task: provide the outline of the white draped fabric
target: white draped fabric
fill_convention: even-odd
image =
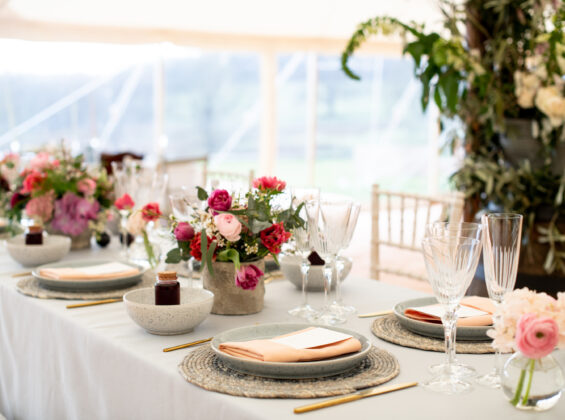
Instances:
[[[289,282],[279,281],[267,285],[265,308],[260,314],[248,316],[210,316],[192,333],[179,336],[163,337],[148,334],[132,322],[126,313],[123,302],[70,310],[65,308],[69,301],[36,299],[19,294],[14,287],[18,279],[10,277],[14,273],[24,271],[2,249],[0,283],[0,412],[8,419],[207,419],[221,420],[294,419],[293,408],[315,400],[259,399],[235,397],[205,390],[186,382],[177,371],[177,366],[190,349],[164,353],[163,348],[210,336],[231,328],[258,323],[295,321],[285,311],[300,300],[300,294]],[[365,419],[370,418],[393,419],[504,419],[539,418],[544,420],[565,418],[565,397],[549,412],[534,415],[519,412],[506,402],[500,390],[491,390],[476,386],[472,393],[454,396],[437,395],[415,388],[304,414],[309,419]],[[361,313],[391,308],[398,301],[422,296],[421,293],[365,279],[347,279],[344,284],[344,298],[349,303],[354,303]],[[352,318],[345,326],[365,334],[374,344],[393,353],[399,360],[401,373],[392,383],[421,380],[427,377],[427,366],[443,360],[443,354],[400,347],[379,340],[370,333],[371,319]],[[482,373],[492,368],[493,355],[459,355],[461,361],[473,365]],[[67,258],[97,258],[112,255],[111,251],[72,252]],[[565,367],[565,352],[556,352],[557,359]],[[321,296],[319,292],[314,299],[319,303]]]

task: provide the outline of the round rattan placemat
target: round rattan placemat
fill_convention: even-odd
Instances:
[[[36,278],[31,276],[23,278],[16,283],[16,287],[19,292],[25,295],[37,298],[46,299],[86,300],[97,300],[115,298],[120,298],[126,293],[132,290],[145,287],[149,287],[153,285],[155,281],[155,276],[152,270],[148,270],[143,274],[141,282],[133,286],[126,288],[111,290],[92,292],[70,292],[54,290],[42,287]]]
[[[399,345],[428,351],[445,352],[444,340],[423,336],[414,333],[402,327],[394,315],[387,315],[374,320],[371,330],[375,336],[384,340]],[[495,353],[490,341],[457,341],[456,348],[457,353],[476,354],[482,354]]]
[[[360,389],[375,386],[391,380],[399,374],[399,365],[397,359],[391,354],[381,349],[373,347],[361,364],[351,370],[341,374],[323,378],[303,379],[274,379],[255,376],[241,373],[226,366],[215,354],[208,344],[193,351],[186,356],[179,366],[180,373],[187,381],[208,390],[236,396],[259,398],[315,398],[339,395],[355,392]]]

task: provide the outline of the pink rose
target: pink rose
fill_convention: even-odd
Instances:
[[[555,320],[551,318],[542,316],[538,317],[535,313],[528,313],[521,316],[517,323],[516,332],[516,346],[525,356],[534,359],[539,359],[551,353],[556,346],[559,340],[559,329]]]
[[[46,176],[36,171],[32,171],[26,175],[23,181],[23,187],[21,192],[25,194],[25,193],[29,193],[33,192],[37,190],[42,186]]]
[[[131,210],[134,206],[135,204],[133,200],[129,194],[126,193],[122,195],[122,196],[115,200],[114,205],[118,210]]]
[[[174,231],[174,235],[177,241],[191,241],[194,237],[195,233],[193,228],[189,223],[185,222],[181,222],[175,227]]]
[[[253,181],[253,187],[258,189],[262,191],[266,190],[270,190],[283,191],[286,187],[286,182],[280,180],[275,177],[268,177],[266,176],[258,178]]]
[[[87,197],[91,196],[95,193],[96,189],[96,183],[93,179],[87,178],[83,178],[85,179],[82,179],[78,182],[77,187],[78,191],[82,193]]]
[[[221,235],[225,237],[229,242],[234,242],[240,239],[240,234],[242,229],[242,225],[234,215],[225,213],[214,216],[214,221]]]
[[[52,190],[48,193],[35,198],[30,199],[26,205],[25,210],[26,214],[30,217],[35,217],[39,218],[42,222],[48,222],[51,218],[53,214],[54,206],[54,193]]]
[[[208,199],[208,205],[210,209],[218,211],[226,211],[230,209],[232,201],[232,198],[226,190],[218,189],[219,190],[214,190]],[[213,212],[214,215],[218,214],[217,212]]]
[[[246,266],[242,266],[236,274],[235,281],[236,286],[240,287],[245,290],[254,290],[259,282],[260,279],[264,274],[259,268],[252,264]]]
[[[50,161],[50,157],[49,153],[45,152],[40,152],[35,155],[31,160],[29,164],[29,167],[33,170],[42,171],[46,169],[51,165]]]

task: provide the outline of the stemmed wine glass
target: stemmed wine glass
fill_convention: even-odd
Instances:
[[[325,262],[323,273],[324,273],[324,307],[309,320],[327,325],[333,325],[345,322],[347,318],[342,314],[332,311],[329,302],[329,295],[332,284],[332,275],[335,270],[335,262],[338,254],[345,242],[349,221],[351,217],[352,201],[348,200],[334,200],[320,199],[320,202],[308,202],[306,206],[309,228],[311,231],[311,239],[313,247]]]
[[[499,307],[504,301],[505,295],[514,289],[519,261],[523,215],[511,213],[494,213],[483,215],[482,220],[484,226],[483,253],[485,280],[489,296]],[[492,371],[478,378],[477,382],[482,385],[493,388],[500,388],[501,384],[500,374],[501,370],[501,354],[499,350],[495,350],[495,366]],[[500,322],[500,317],[495,314],[494,323]]]
[[[336,258],[336,266],[335,297],[331,307],[332,311],[339,313],[337,314],[348,315],[356,313],[356,307],[349,305],[344,305],[342,301],[341,290],[341,275],[344,268],[344,264],[338,253],[338,258]],[[341,251],[349,247],[354,232],[356,227],[361,207],[360,203],[356,202],[352,204],[350,217],[347,224],[346,233]]]
[[[425,234],[425,238],[430,238],[447,239],[460,237],[476,239],[482,241],[482,231],[483,227],[481,223],[465,222],[456,223],[452,222],[435,222],[426,226]],[[459,362],[456,357],[456,328],[453,328],[451,341],[455,344],[449,347],[451,353],[450,358],[452,361],[450,369],[456,374],[461,376],[472,377],[476,375],[476,370],[471,366]],[[431,373],[437,375],[448,366],[444,363],[436,364],[429,367]],[[430,274],[429,270],[436,267],[432,264],[428,266],[429,277],[438,273]]]
[[[302,204],[302,208],[299,213],[300,217],[305,221],[305,226],[296,228],[292,230],[295,246],[295,251],[301,258],[300,270],[302,275],[302,304],[288,311],[290,315],[308,319],[314,315],[316,311],[312,306],[308,304],[307,293],[307,287],[308,275],[310,268],[310,263],[308,258],[312,250],[311,242],[310,238],[311,232],[310,224],[308,222],[307,214],[305,206],[309,202],[317,202],[319,199],[319,189],[291,189],[291,205],[296,209]]]
[[[422,383],[423,387],[432,391],[450,394],[465,392],[471,388],[471,384],[463,379],[453,368],[454,342],[455,335],[452,331],[456,328],[457,314],[457,308],[471,281],[476,270],[481,250],[481,242],[477,239],[453,236],[436,238],[430,237],[424,238],[422,243],[424,256],[430,284],[439,303],[443,306],[444,312],[442,316],[446,348],[446,361],[444,369],[431,379]]]
[[[137,169],[140,161],[126,158],[121,162],[116,161],[111,162],[112,172],[115,180],[114,187],[114,191],[116,198],[120,197],[127,193],[131,196],[136,189],[136,179]],[[127,259],[128,258],[127,221],[132,209],[119,209],[120,219],[121,249],[122,256]]]

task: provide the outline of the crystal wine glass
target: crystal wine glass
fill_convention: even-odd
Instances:
[[[336,259],[336,274],[335,299],[331,305],[331,309],[339,314],[348,315],[356,313],[356,308],[350,305],[344,305],[342,301],[341,290],[341,277],[344,267],[343,260],[339,258],[339,253]],[[350,218],[348,221],[347,228],[342,250],[346,249],[350,245],[357,223],[361,207],[361,203],[352,203]]]
[[[307,202],[306,207],[309,226],[311,230],[311,239],[313,247],[325,262],[324,269],[324,307],[309,320],[327,325],[333,325],[347,321],[345,316],[332,311],[329,302],[329,295],[332,284],[332,275],[335,270],[335,262],[338,254],[345,242],[349,220],[351,217],[352,201],[348,200],[336,200],[320,199],[319,203],[313,202]]]
[[[436,298],[443,308],[442,323],[444,327],[444,332],[446,348],[446,361],[445,368],[437,375],[422,384],[423,387],[432,391],[448,394],[455,394],[471,390],[471,384],[458,375],[452,367],[455,342],[454,341],[455,335],[451,332],[456,328],[457,314],[457,308],[471,281],[476,270],[481,250],[481,242],[477,239],[453,236],[438,238],[424,238],[422,243],[426,266],[428,271],[428,277]]]
[[[425,235],[426,238],[451,238],[464,237],[476,239],[482,241],[482,230],[483,226],[479,223],[465,222],[456,223],[452,222],[435,222],[426,226]],[[451,368],[453,372],[461,376],[472,377],[476,376],[476,370],[471,366],[462,363],[457,360],[455,348],[456,338],[456,327],[452,331],[452,342],[455,344],[449,348],[452,353],[450,357],[452,361]],[[443,363],[431,365],[429,368],[430,372],[435,375],[446,369],[447,365]],[[433,269],[434,265],[430,265],[428,269]],[[432,276],[437,274],[428,274]]]
[[[309,225],[305,206],[307,202],[317,202],[319,199],[319,189],[291,189],[291,206],[296,209],[302,204],[302,208],[299,214],[305,222],[305,226],[296,228],[292,230],[295,246],[296,253],[301,257],[301,262],[300,269],[302,276],[302,304],[288,311],[290,315],[308,319],[315,314],[316,310],[308,304],[307,293],[307,285],[308,275],[310,268],[310,263],[308,258],[312,250],[310,238],[311,232]]]
[[[511,213],[494,213],[483,215],[482,220],[484,226],[483,253],[485,280],[489,296],[498,306],[504,302],[505,295],[514,289],[519,261],[523,215]],[[501,353],[495,349],[495,366],[492,371],[478,378],[477,383],[492,388],[500,388],[501,384],[500,374],[501,370]],[[494,323],[500,322],[499,316],[495,315]]]
[[[131,159],[125,159],[121,162],[111,162],[112,171],[114,178],[114,193],[117,199],[127,193],[127,194],[132,195],[136,188],[135,178],[136,172]],[[124,209],[119,210],[120,218],[121,250],[122,257],[128,260],[128,242],[127,238],[128,234],[127,227],[127,222],[128,218],[131,213],[131,209]]]

